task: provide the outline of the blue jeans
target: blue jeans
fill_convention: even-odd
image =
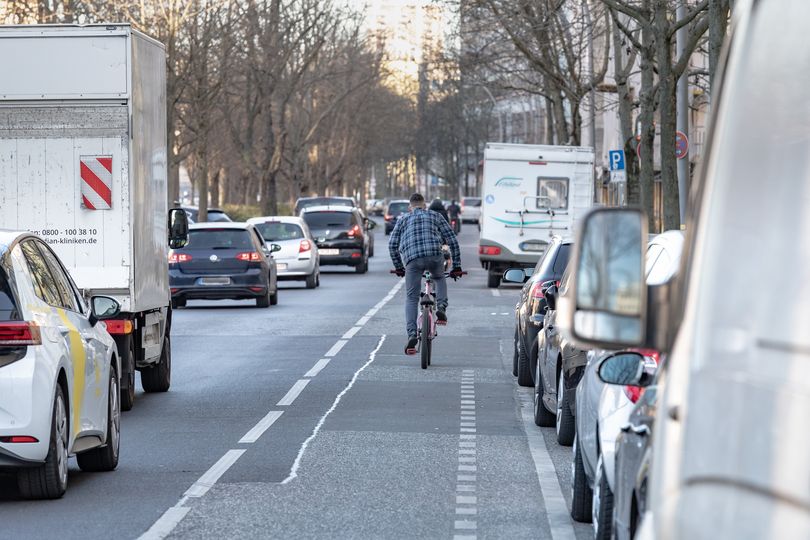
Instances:
[[[423,272],[427,270],[431,272],[434,284],[434,291],[438,310],[444,311],[448,305],[446,280],[444,276],[445,268],[445,260],[443,255],[424,257],[415,259],[406,264],[406,301],[405,310],[407,335],[414,338],[417,334],[417,320]]]

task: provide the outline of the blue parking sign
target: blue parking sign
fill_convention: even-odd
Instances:
[[[612,171],[625,170],[625,156],[623,150],[611,150],[608,152],[609,156],[609,170]]]

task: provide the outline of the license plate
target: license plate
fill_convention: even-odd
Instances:
[[[320,249],[319,252],[322,255],[330,256],[335,255],[339,255],[341,250],[337,249]]]
[[[277,270],[286,270],[287,268],[287,263],[277,263]]]
[[[205,277],[199,279],[200,286],[201,285],[213,286],[230,285],[232,280],[228,277]]]

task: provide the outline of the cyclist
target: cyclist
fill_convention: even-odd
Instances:
[[[446,209],[451,224],[455,222],[454,233],[455,231],[457,235],[460,231],[461,225],[460,213],[461,215],[461,209],[456,200],[452,200]]]
[[[432,201],[429,207],[429,210],[439,213],[449,224],[449,219],[448,214],[441,199],[437,198]]]
[[[459,244],[454,233],[445,219],[439,213],[424,209],[426,205],[424,197],[416,192],[410,198],[409,212],[398,219],[389,239],[389,251],[397,276],[406,278],[406,293],[407,297],[405,310],[408,341],[405,350],[405,354],[415,354],[417,342],[417,315],[423,271],[430,271],[436,283],[437,299],[437,324],[447,324],[446,309],[448,304],[447,287],[444,272],[444,257],[442,248],[445,244],[449,247],[452,261],[451,277],[456,279],[462,275]]]

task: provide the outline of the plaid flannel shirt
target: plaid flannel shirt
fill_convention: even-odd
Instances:
[[[389,245],[390,256],[396,269],[401,269],[412,260],[423,257],[442,255],[442,245],[449,245],[453,267],[461,267],[460,250],[456,236],[446,220],[437,212],[417,208],[400,216],[390,236]]]

